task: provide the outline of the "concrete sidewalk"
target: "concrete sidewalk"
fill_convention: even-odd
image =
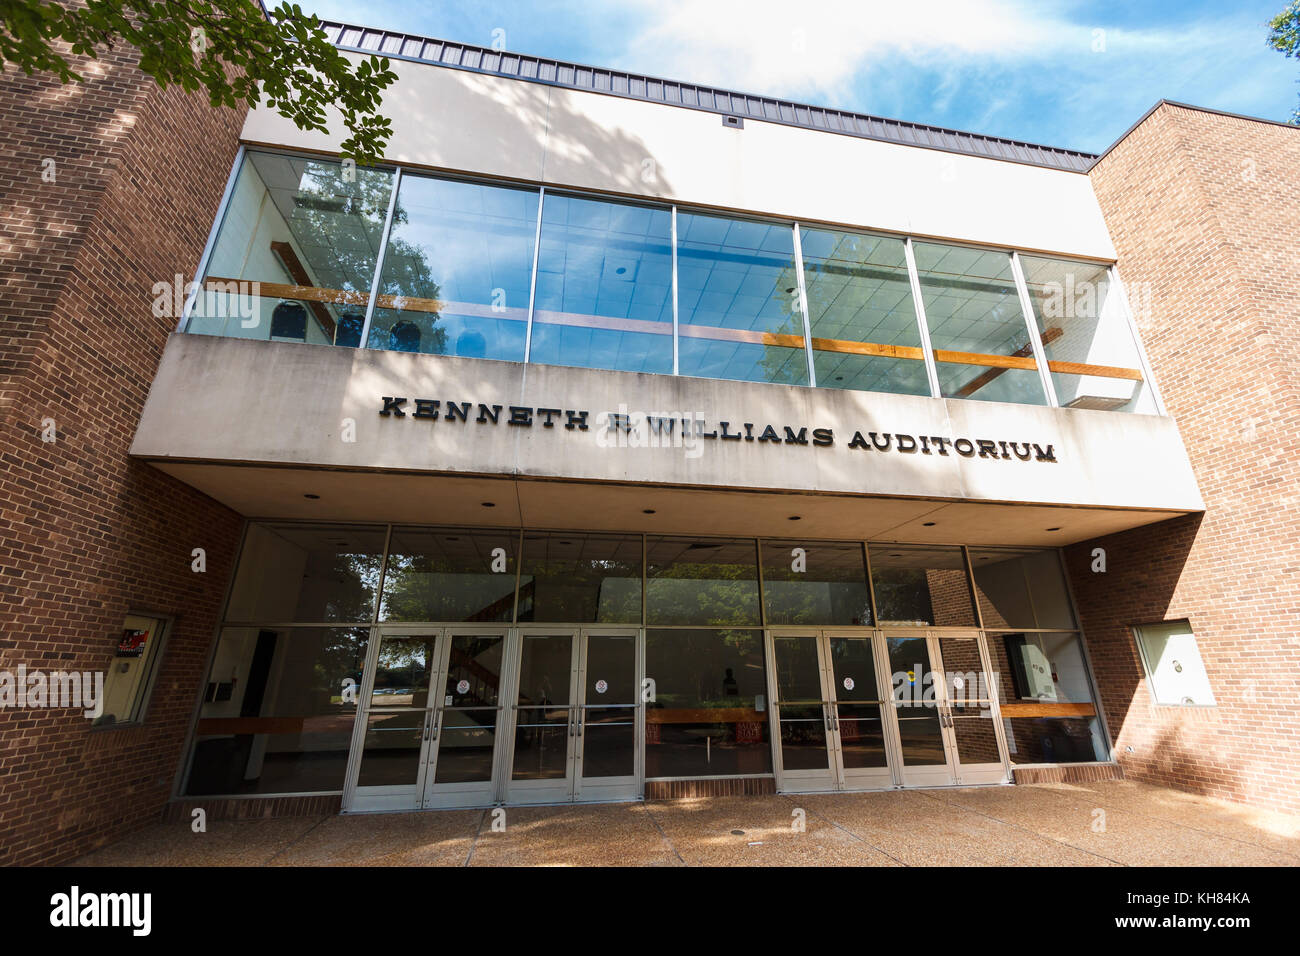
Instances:
[[[848,794],[717,798],[624,804],[506,808],[504,830],[493,830],[493,810],[443,811],[209,822],[207,833],[193,833],[188,822],[154,825],[74,862],[84,866],[181,865],[420,865],[461,866],[524,865],[758,866],[1083,865],[1297,866],[1300,862],[1300,819],[1128,781]],[[802,817],[803,833],[793,826]]]

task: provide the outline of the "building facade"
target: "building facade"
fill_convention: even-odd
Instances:
[[[167,813],[252,816],[1133,777],[1295,813],[1297,554],[1296,256],[1300,130],[1163,102],[1100,157],[332,23],[340,48],[389,54],[399,78],[385,100],[395,128],[385,164],[365,169],[339,159],[335,137],[302,132],[264,108],[240,116],[153,89],[123,60],[80,91],[6,77],[6,111],[68,121],[12,128],[5,280],[23,303],[5,359],[4,670],[11,672],[105,673],[100,706],[5,706],[2,814],[10,863],[67,858]]]

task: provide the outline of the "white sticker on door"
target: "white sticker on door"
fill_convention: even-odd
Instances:
[[[845,677],[842,682],[845,690],[851,691],[855,688],[855,683],[852,677]]]
[[[608,688],[608,683],[602,679],[595,682],[595,689],[598,694],[604,694]]]
[[[470,687],[469,681],[465,679],[461,679],[456,686],[456,692],[463,695],[467,693]]]

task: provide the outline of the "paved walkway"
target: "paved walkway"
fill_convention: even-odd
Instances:
[[[970,865],[1135,865],[1300,865],[1300,820],[1129,781],[1097,783],[849,794],[717,798],[625,804],[506,809],[504,831],[493,831],[493,811],[448,811],[209,822],[208,833],[194,834],[187,822],[154,825],[78,860],[76,865],[434,865],[457,866],[528,865],[853,865],[857,866]],[[804,832],[792,826],[803,810]]]

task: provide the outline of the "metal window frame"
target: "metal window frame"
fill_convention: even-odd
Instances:
[[[1152,705],[1156,707],[1184,710],[1197,710],[1218,709],[1219,703],[1209,679],[1209,672],[1199,646],[1199,642],[1190,618],[1184,617],[1172,620],[1143,622],[1129,625],[1128,629],[1133,637],[1148,685]],[[1199,704],[1170,703],[1157,699],[1154,671],[1143,640],[1143,629],[1175,625],[1185,623],[1192,640],[1202,670],[1206,673],[1207,683],[1212,699],[1211,703]]]
[[[539,186],[538,200],[531,275],[523,362],[528,365],[531,361],[531,349],[533,333],[537,279],[538,273],[543,212],[546,190],[544,186]]]
[[[1011,268],[1036,365],[1049,407],[1060,407],[1048,364],[1044,343],[1037,327],[1037,323],[1018,251],[1013,249],[1010,256]]]
[[[358,349],[368,349],[373,316],[379,291],[382,272],[390,239],[392,225],[403,173],[402,166],[395,167],[389,205],[380,238],[375,268],[368,296],[367,306]]]
[[[1109,274],[1113,287],[1118,294],[1119,299],[1128,328],[1137,351],[1140,367],[1145,377],[1145,383],[1150,387],[1157,415],[1168,417],[1169,415],[1157,382],[1152,370],[1152,366],[1134,317],[1126,287],[1121,279],[1117,263],[1109,264]]]
[[[904,242],[904,254],[909,276],[913,300],[920,336],[926,372],[932,398],[939,399],[943,398],[937,372],[937,367],[922,295],[918,269],[916,265],[913,240],[911,236],[906,236]]]
[[[277,624],[229,621],[225,619],[225,610],[232,594],[239,563],[238,558],[232,565],[221,616],[214,630],[214,638],[208,652],[208,663],[204,673],[208,678],[223,629],[234,627],[259,627],[272,628],[305,627],[370,628],[372,645],[375,639],[374,629],[391,626],[403,628],[474,626],[473,622],[396,622],[381,624],[377,619],[394,528],[398,527],[422,530],[492,532],[500,531],[517,535],[515,616],[517,620],[518,587],[522,564],[522,541],[530,531],[527,527],[501,528],[468,525],[464,526],[424,525],[385,522],[385,551],[381,567],[379,589],[369,622],[338,622]],[[657,532],[603,532],[640,537],[642,558],[641,588],[642,592],[642,619],[640,624],[573,624],[573,629],[637,629],[639,633],[640,674],[644,677],[646,640],[649,630],[688,630],[737,628],[758,631],[764,635],[764,658],[769,670],[768,708],[770,721],[772,710],[770,642],[767,638],[772,629],[766,622],[766,601],[763,593],[762,552],[762,537],[712,534],[670,535],[665,536],[753,542],[756,564],[756,582],[759,588],[759,623],[743,625],[653,625],[648,623],[647,591],[649,579],[647,556],[649,536]],[[254,794],[223,794],[188,796],[184,794],[192,769],[197,723],[201,715],[202,696],[195,701],[185,748],[181,756],[172,796],[172,800],[259,799],[344,794],[343,790]],[[917,542],[872,541],[859,538],[838,540],[817,538],[812,540],[846,545],[855,544],[861,546],[872,612],[873,624],[860,627],[816,625],[811,630],[860,630],[874,632],[916,631],[918,635],[929,635],[935,627],[883,627],[879,624],[871,563],[870,545],[890,546]],[[1083,766],[1113,765],[1115,761],[1114,746],[1098,691],[1087,640],[1082,626],[1065,629],[1032,629],[1036,632],[1075,634],[1081,646],[1091,692],[1108,751],[1108,759],[1069,764]],[[971,593],[977,621],[976,626],[938,630],[977,631],[985,643],[990,633],[998,633],[1008,629],[985,630],[979,600]],[[1078,621],[1078,606],[1060,547],[1038,549],[1056,552],[1058,564],[1065,579],[1071,609]],[[357,522],[267,518],[281,524],[326,525],[353,525]],[[516,629],[529,627],[570,626],[559,623],[553,625],[529,623],[515,621],[479,626],[495,629]],[[962,549],[968,589],[974,593],[975,585],[968,545],[951,545]],[[773,773],[745,776],[774,777],[778,758],[775,748],[779,746],[779,739],[770,736],[769,743],[773,748]],[[532,533],[561,534],[578,532],[572,529],[533,528]],[[241,558],[249,527],[260,519],[247,519],[244,524],[239,553]],[[1012,764],[1010,770],[1044,766],[1061,766],[1065,764]],[[673,778],[645,778],[643,762],[639,771],[643,781]],[[719,779],[736,779],[729,775],[719,775]],[[354,737],[362,723],[357,721]],[[1029,629],[1010,629],[1020,633]],[[1009,749],[1004,751],[1010,761]],[[988,654],[986,644],[981,649]],[[644,761],[644,746],[640,757]],[[643,722],[639,733],[644,733]]]
[[[805,354],[808,374],[808,387],[817,387],[807,295],[801,239],[800,223],[796,220],[793,224],[793,243],[799,307],[803,324]]]
[[[197,264],[193,284],[184,304],[181,315],[178,319],[177,332],[187,332],[190,319],[194,305],[201,290],[220,230],[225,221],[236,184],[243,167],[248,150],[242,142],[238,148],[206,242]]]

